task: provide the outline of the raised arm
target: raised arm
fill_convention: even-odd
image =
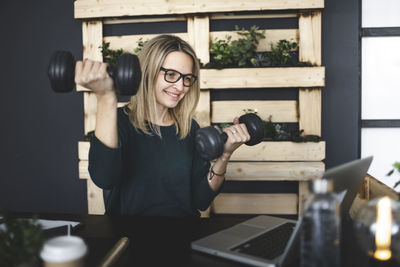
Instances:
[[[95,135],[102,143],[110,148],[118,148],[117,113],[117,97],[113,86],[113,82],[107,71],[107,63],[93,61],[86,59],[83,61],[77,61],[75,71],[75,83],[92,90],[95,94],[97,98],[97,107],[96,120]]]

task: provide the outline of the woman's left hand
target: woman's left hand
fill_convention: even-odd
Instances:
[[[226,143],[224,145],[224,152],[225,156],[226,154],[230,156],[237,148],[246,142],[250,140],[250,136],[247,130],[247,128],[244,123],[239,123],[239,119],[236,117],[233,122],[234,123],[233,125],[228,127],[223,130],[228,136]]]

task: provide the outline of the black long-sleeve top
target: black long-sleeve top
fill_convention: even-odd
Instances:
[[[118,129],[119,147],[115,149],[106,146],[94,136],[91,141],[89,156],[89,172],[94,183],[101,188],[110,190],[114,204],[112,204],[110,199],[105,199],[106,213],[117,213],[125,215],[135,215],[178,216],[199,215],[199,210],[206,210],[218,192],[213,191],[209,185],[207,179],[210,163],[200,158],[195,148],[195,132],[200,126],[193,120],[189,136],[180,140],[174,125],[165,127],[160,126],[162,138],[156,135],[147,135],[133,126],[123,108],[118,108]]]

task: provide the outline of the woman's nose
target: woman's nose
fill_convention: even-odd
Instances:
[[[174,87],[179,91],[183,91],[184,89],[183,80],[182,78],[180,79],[174,83]]]

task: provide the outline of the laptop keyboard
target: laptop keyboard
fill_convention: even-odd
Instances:
[[[231,249],[233,251],[250,255],[260,257],[266,259],[271,260],[279,256],[283,253],[285,248],[294,229],[296,223],[285,223],[275,228],[240,245]]]

